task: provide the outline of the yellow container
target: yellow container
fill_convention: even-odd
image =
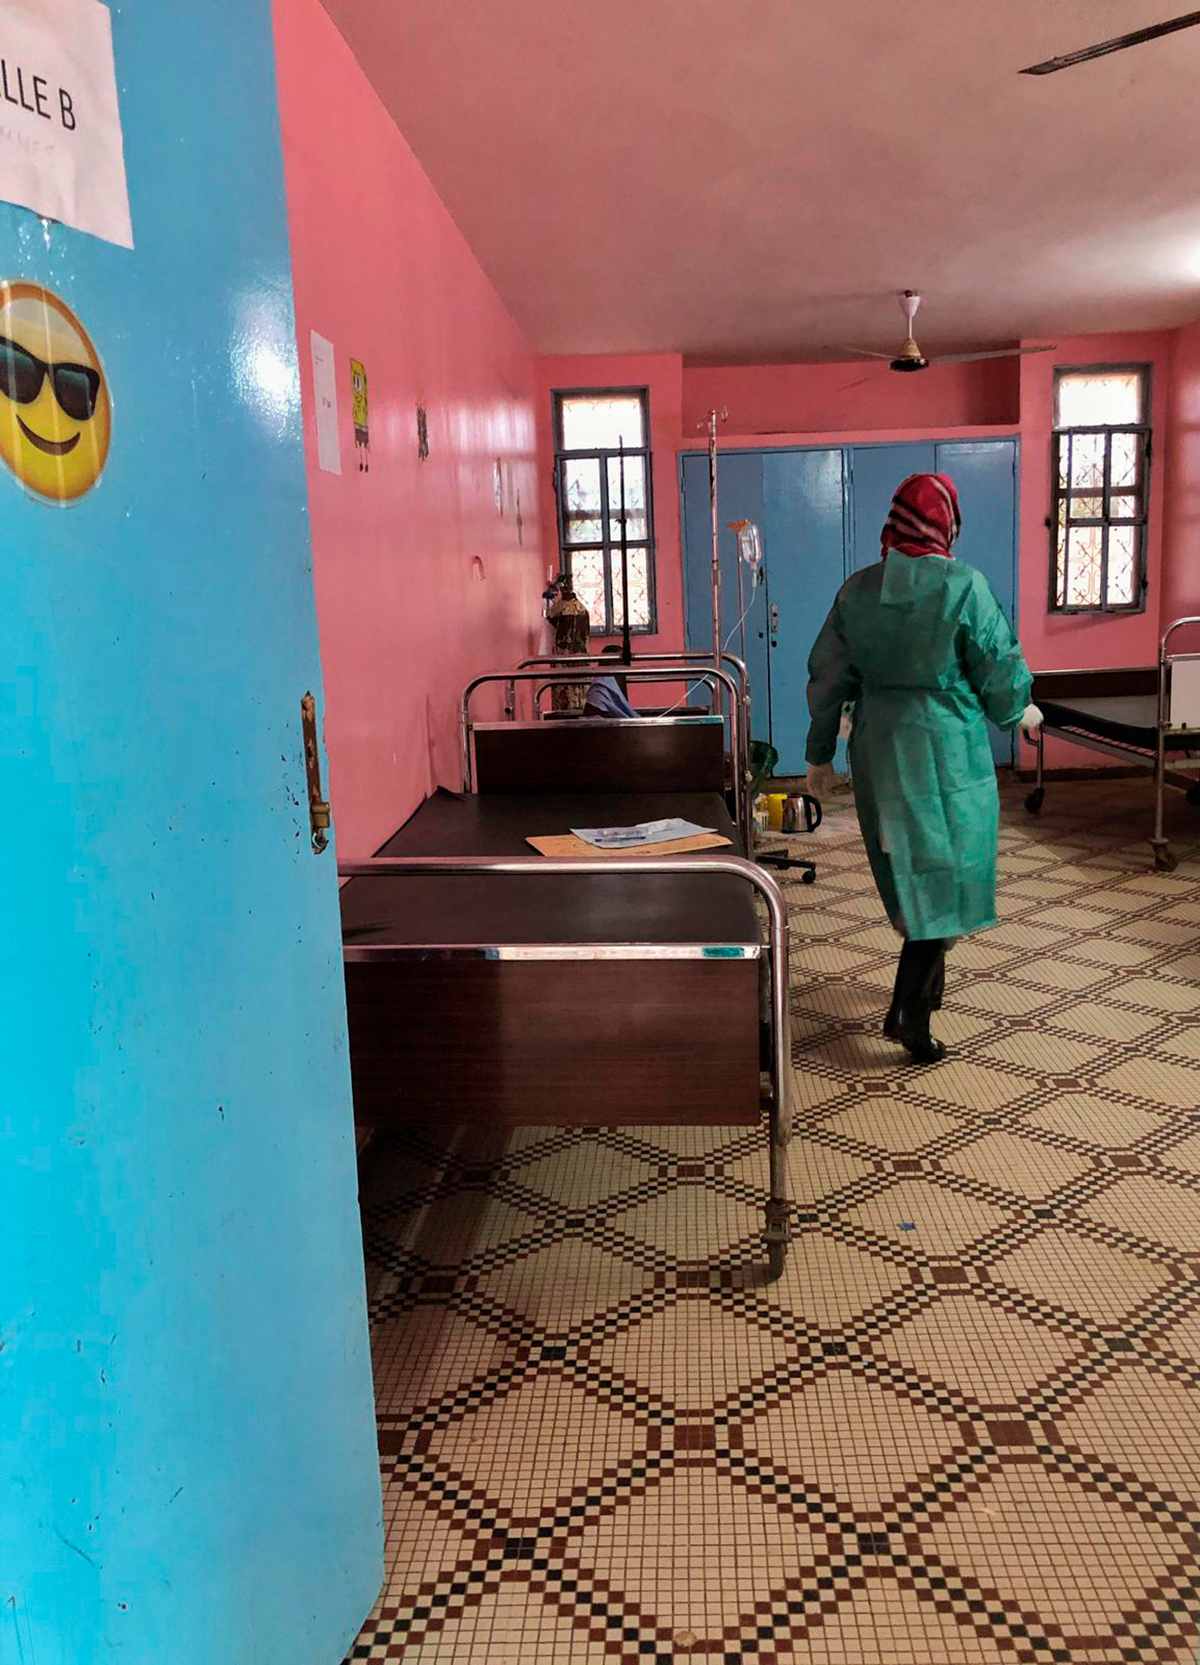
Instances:
[[[766,801],[768,809],[768,824],[770,829],[777,831],[782,830],[783,812],[783,807],[786,800],[786,793],[766,794]]]

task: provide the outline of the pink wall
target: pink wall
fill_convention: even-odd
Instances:
[[[702,429],[710,408],[727,406],[730,419],[721,426],[721,444],[755,445],[758,425],[789,430],[781,442],[843,444],[934,436],[952,428],[963,433],[1006,419],[1015,433],[1018,411],[1016,370],[1006,365],[999,376],[993,364],[954,367],[907,380],[866,366],[869,383],[837,403],[829,384],[855,377],[856,366],[755,366],[711,369],[687,368],[678,354],[544,357],[538,360],[538,425],[542,515],[549,561],[557,562],[553,464],[552,393],[557,387],[648,386],[651,410],[658,617],[658,634],[642,639],[638,646],[673,651],[683,647],[685,627],[679,501],[678,452],[706,444]]]
[[[459,785],[457,710],[462,686],[478,671],[507,666],[540,642],[542,558],[536,452],[534,356],[318,0],[275,0],[275,28],[309,478],[315,584],[328,706],[325,716],[332,802],[343,856],[373,852],[436,784]],[[336,351],[342,463],[340,477],[318,469],[312,397],[310,331],[330,339]],[[370,380],[370,471],[358,470],[353,437],[349,358],[362,360]],[[428,410],[429,459],[419,462],[415,409],[419,400]],[[493,466],[502,459],[504,513],[494,506]]]
[[[935,436],[1019,432],[1022,440],[1020,519],[1020,625],[1028,657],[1036,669],[1144,663],[1153,661],[1161,606],[1183,611],[1188,578],[1188,527],[1200,532],[1200,325],[1176,337],[1170,332],[1060,339],[1057,352],[1012,361],[950,367],[907,378],[869,369],[861,378],[849,365],[685,367],[676,359],[560,359],[553,362],[552,386],[636,380],[638,365],[662,365],[654,387],[660,592],[678,581],[681,554],[678,538],[676,459],[670,458],[670,517],[663,516],[669,436],[656,435],[678,409],[673,445],[679,450],[703,443],[696,430],[710,407],[729,409],[721,443],[743,445],[773,442],[851,444]],[[1048,612],[1050,452],[1055,366],[1106,362],[1149,362],[1153,376],[1152,420],[1159,444],[1152,479],[1148,556],[1150,606],[1145,614],[1066,618]],[[1181,483],[1173,491],[1175,520],[1169,567],[1164,565],[1168,438],[1174,428],[1170,466]],[[661,646],[680,645],[683,619],[663,609]],[[1190,601],[1200,607],[1200,549],[1192,548]],[[544,447],[550,445],[548,402],[538,418]],[[1173,353],[1181,387],[1170,397]]]
[[[1015,424],[1019,413],[1019,370],[1015,360],[941,366],[907,377],[890,372],[884,363],[859,363],[702,367],[684,367],[682,396],[684,432],[689,433],[713,408],[729,410],[728,432],[739,435],[834,432],[877,438],[879,429],[938,429]]]
[[[1200,614],[1200,320],[1174,334],[1168,407],[1166,474],[1169,508],[1164,553],[1163,593],[1160,619],[1163,626],[1180,616]],[[1196,646],[1194,631],[1187,639],[1182,632],[1177,634],[1176,645],[1189,649]]]

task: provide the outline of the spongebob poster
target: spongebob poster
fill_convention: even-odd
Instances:
[[[365,368],[361,361],[351,358],[354,439],[359,469],[364,472],[369,470],[369,419],[368,382]]]

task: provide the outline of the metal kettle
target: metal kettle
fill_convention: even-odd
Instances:
[[[782,812],[782,832],[791,834],[810,833],[820,826],[822,819],[822,807],[820,801],[806,793],[790,794],[784,801]]]

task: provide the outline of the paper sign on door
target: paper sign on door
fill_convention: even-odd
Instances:
[[[124,247],[133,247],[109,9],[98,0],[12,0],[5,4],[0,43],[0,198]]]
[[[330,342],[313,330],[311,336],[314,395],[319,467],[325,471],[340,475],[341,469],[334,348]]]

